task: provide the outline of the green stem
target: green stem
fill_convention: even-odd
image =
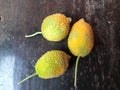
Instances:
[[[78,56],[76,61],[75,72],[74,82],[75,90],[76,90],[77,86],[77,76],[78,68],[78,64],[80,57],[81,56]]]
[[[32,78],[32,77],[37,75],[37,73],[34,73],[28,76],[24,79],[17,83],[17,85],[21,84],[22,83],[31,78]]]
[[[38,35],[38,34],[42,34],[42,32],[36,32],[36,33],[29,35],[25,35],[26,39],[28,37],[32,37]]]

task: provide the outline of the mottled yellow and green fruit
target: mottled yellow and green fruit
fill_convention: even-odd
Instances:
[[[91,51],[93,47],[94,43],[94,37],[92,27],[87,22],[86,23],[84,19],[81,19],[75,23],[72,28],[68,38],[68,46],[72,54],[76,56],[84,57],[88,55]]]
[[[53,14],[46,17],[43,21],[41,27],[42,34],[44,38],[45,38],[49,41],[61,41],[61,40],[66,38],[69,32],[71,19],[66,17],[64,14],[56,13],[57,14]]]
[[[35,76],[38,75],[40,78],[47,79],[58,77],[64,74],[68,68],[69,64],[69,62],[70,58],[72,57],[63,51],[61,50],[52,50],[50,51],[49,51],[44,54],[40,57],[36,63],[35,68],[35,73],[32,74],[28,76],[16,84],[18,84],[18,85]]]
[[[64,52],[60,50],[52,50],[50,51],[49,51],[42,55],[37,62],[35,66],[36,73],[40,78],[47,79],[51,78],[58,77],[64,74],[68,68],[70,58],[71,58],[69,55]]]

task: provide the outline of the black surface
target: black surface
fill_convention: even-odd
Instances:
[[[15,84],[19,81],[34,72],[34,67],[35,63],[40,56],[44,53],[49,50],[56,49],[61,49],[71,55],[67,47],[67,39],[56,43],[50,42],[46,40],[40,35],[33,38],[28,38],[27,40],[24,36],[27,34],[30,34],[40,30],[41,23],[44,17],[57,12],[63,13],[67,16],[71,17],[73,20],[71,25],[79,19],[83,18],[92,25],[95,37],[95,45],[91,53],[86,58],[81,58],[79,63],[78,78],[78,90],[120,90],[120,46],[120,0],[0,0],[0,90],[74,90],[73,84],[74,76],[74,71],[75,61],[76,57],[72,56],[72,57],[68,71],[61,77],[48,80],[44,80],[38,77],[34,77],[22,84],[18,86]]]

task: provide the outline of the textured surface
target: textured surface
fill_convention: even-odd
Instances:
[[[61,76],[62,75],[67,71],[69,64],[70,56],[66,53],[60,50],[50,50],[52,51],[47,51],[46,53],[41,56],[35,65],[35,69],[37,74],[39,77],[44,79],[48,79]]]
[[[59,41],[60,41],[66,38],[67,37],[70,30],[70,23],[68,19],[64,14],[56,13],[57,14],[53,14],[46,17],[43,21],[41,27],[42,34],[44,38],[45,38],[49,41],[55,41],[53,42],[57,41],[56,42]]]
[[[76,22],[74,24],[71,28],[71,29],[68,39],[68,47],[71,52],[74,56],[86,57],[92,50],[94,45],[94,36],[93,31],[91,25],[84,20],[85,19],[81,19]]]
[[[74,70],[75,62],[76,57],[72,57],[70,61],[70,65],[69,69],[65,75],[58,78],[53,79],[49,80],[44,80],[37,77],[37,76],[27,81],[21,85],[17,86],[16,84],[18,81],[34,72],[34,66],[37,59],[44,53],[48,50],[55,49],[61,49],[65,51],[70,54],[70,53],[67,47],[67,39],[57,43],[49,42],[40,35],[29,39],[24,38],[25,35],[33,33],[39,30],[43,18],[51,14],[58,12],[63,13],[67,16],[72,17],[72,24],[78,20],[79,18],[83,18],[93,26],[93,30],[95,35],[95,45],[91,53],[86,57],[81,59],[79,63],[78,84],[78,90],[119,90],[120,80],[120,40],[119,42],[120,36],[120,0],[63,0],[9,0],[0,0],[0,90],[74,90],[73,85]]]

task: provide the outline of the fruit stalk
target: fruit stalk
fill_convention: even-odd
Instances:
[[[25,35],[26,38],[31,37],[33,37],[39,34],[42,34],[42,32],[36,32],[36,33],[29,35]]]
[[[78,56],[76,61],[75,72],[74,83],[74,87],[77,88],[77,76],[78,68],[78,64],[80,57],[81,56]]]
[[[70,24],[72,20],[72,18],[71,17],[67,17],[67,18],[69,22]]]
[[[17,83],[17,85],[21,84],[22,83],[31,78],[32,78],[32,77],[37,75],[37,73],[34,73],[28,76],[24,79]]]

